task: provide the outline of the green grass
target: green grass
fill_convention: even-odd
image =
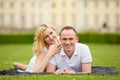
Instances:
[[[19,76],[0,76],[0,80],[23,80],[21,79],[28,80],[120,80],[120,73],[119,75],[120,69],[120,45],[108,44],[88,44],[90,48],[92,54],[93,60],[93,61],[92,65],[95,66],[115,66],[116,70],[118,71],[118,75],[55,75],[51,74],[47,75],[33,75],[21,76],[23,75]],[[12,62],[15,61],[23,62],[24,63],[28,63],[30,58],[31,58],[33,54],[32,49],[32,44],[3,44],[5,45],[0,45],[0,70],[6,69],[13,68]]]

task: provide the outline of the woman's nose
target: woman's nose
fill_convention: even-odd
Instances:
[[[52,35],[49,35],[50,40],[52,37]]]

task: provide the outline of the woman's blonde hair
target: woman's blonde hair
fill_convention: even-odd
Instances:
[[[35,31],[35,36],[33,46],[33,50],[38,56],[41,52],[45,52],[44,51],[45,46],[47,49],[49,45],[44,41],[43,35],[43,31],[47,29],[47,28],[51,28],[56,31],[57,34],[57,31],[54,26],[50,26],[45,24],[41,24],[43,25],[38,26],[36,32]]]

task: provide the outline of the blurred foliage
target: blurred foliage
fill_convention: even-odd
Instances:
[[[78,33],[79,41],[80,42],[84,42],[87,43],[85,42],[92,43],[109,43],[120,44],[120,34],[112,33]]]
[[[120,34],[116,33],[79,33],[77,34],[79,38],[79,42],[86,43],[86,42],[89,43],[107,43],[120,44]],[[0,44],[17,43],[33,43],[34,39],[34,34],[30,33],[32,34],[0,34]]]
[[[4,44],[13,43],[33,43],[34,39],[34,35],[32,34],[0,34],[0,44]]]

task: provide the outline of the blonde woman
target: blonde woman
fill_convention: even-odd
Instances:
[[[33,49],[35,53],[33,57],[31,59],[28,65],[16,62],[13,63],[16,68],[22,69],[29,72],[43,72],[45,69],[47,64],[52,56],[59,52],[61,48],[62,47],[60,42],[59,41],[59,37],[55,28],[54,27],[43,24],[39,26],[36,31],[34,40]],[[52,46],[53,45],[55,46]]]

